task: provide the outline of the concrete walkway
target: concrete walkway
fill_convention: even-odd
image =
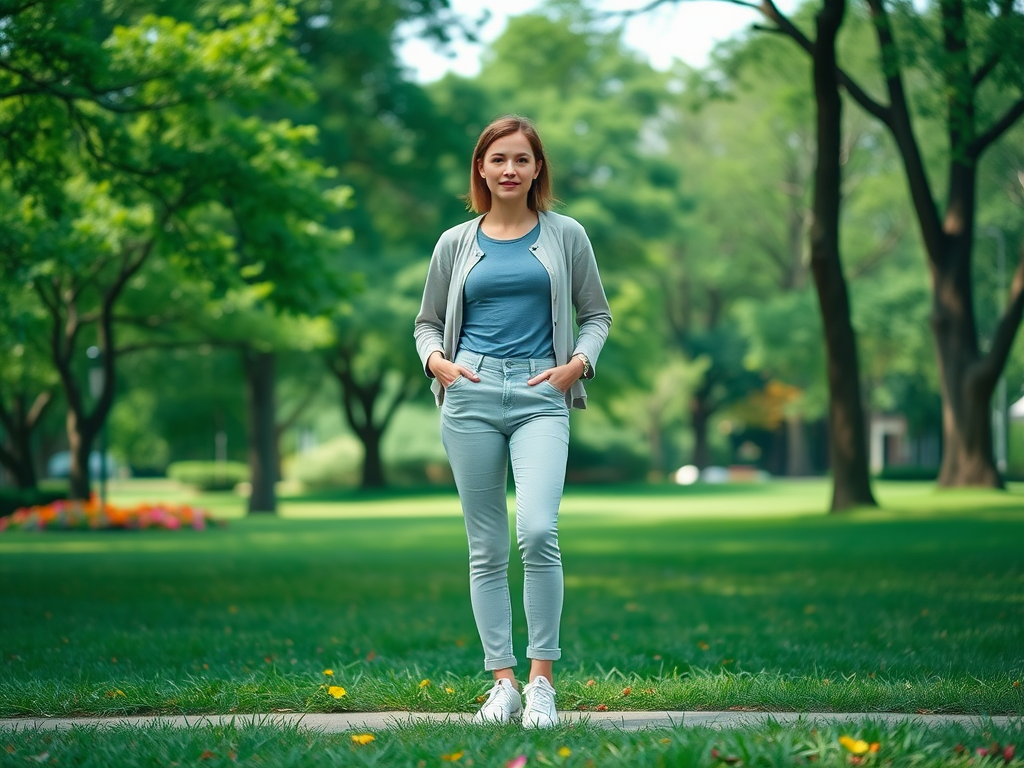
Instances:
[[[0,730],[60,730],[75,727],[150,726],[165,725],[184,728],[201,727],[234,723],[239,726],[250,725],[292,726],[328,732],[377,731],[425,722],[471,722],[471,714],[418,713],[402,711],[373,713],[284,713],[223,715],[54,718],[22,718],[0,719]],[[563,723],[586,723],[605,728],[629,730],[700,726],[724,729],[762,724],[770,720],[783,724],[803,722],[842,723],[870,720],[893,724],[909,722],[926,725],[960,724],[969,727],[979,727],[987,723],[1002,727],[1024,727],[1024,716],[930,715],[891,713],[816,713],[725,711],[721,712],[695,711],[648,711],[588,712],[568,711],[559,713]]]

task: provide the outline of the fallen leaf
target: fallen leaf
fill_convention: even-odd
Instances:
[[[33,760],[40,763],[46,762],[50,757],[49,753],[45,751],[37,755],[31,756],[27,759]]]
[[[627,687],[623,689],[622,694],[624,696],[629,696],[631,693],[631,687]]]
[[[698,641],[698,647],[702,650],[704,651],[709,650],[710,647],[708,643],[704,641],[700,641],[699,643]]]
[[[217,757],[216,753],[212,752],[213,751],[207,749],[200,755],[199,760],[204,761],[213,758]]]
[[[607,705],[602,703],[603,704],[599,704],[596,708],[597,711],[607,711],[608,709]]]
[[[375,650],[371,650],[366,656],[365,659],[367,662],[371,662],[375,659],[377,654]]]
[[[126,697],[125,693],[119,689],[114,689],[112,690],[108,690],[105,694],[107,698]]]
[[[592,687],[596,685],[596,684],[595,680],[591,679],[590,679],[584,684],[588,687]]]
[[[668,738],[663,738],[659,740],[659,743],[664,744],[670,744],[672,739]]]

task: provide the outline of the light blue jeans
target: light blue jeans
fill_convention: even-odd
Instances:
[[[485,669],[494,670],[516,666],[512,643],[511,605],[507,574],[510,548],[507,502],[507,467],[511,457],[516,496],[517,539],[524,566],[524,603],[528,629],[527,658],[542,660],[560,659],[559,627],[563,598],[563,575],[557,536],[557,517],[564,484],[569,434],[569,416],[564,394],[547,381],[529,387],[527,379],[555,365],[554,359],[500,359],[462,351],[455,361],[480,375],[479,383],[460,376],[446,389],[441,410],[441,434],[460,497],[469,541],[471,603],[485,654]]]

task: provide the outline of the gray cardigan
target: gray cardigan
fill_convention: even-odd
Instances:
[[[599,356],[608,334],[611,322],[609,306],[601,282],[593,249],[583,227],[571,217],[543,211],[539,215],[541,232],[531,250],[548,272],[550,278],[554,352],[557,366],[567,363],[573,354],[583,352],[591,363],[589,378],[593,378]],[[433,378],[426,366],[427,360],[434,351],[441,351],[449,361],[455,359],[463,315],[463,288],[469,272],[484,254],[477,245],[477,234],[483,215],[443,232],[435,248],[430,263],[420,311],[415,320],[414,333],[418,353],[427,376]],[[587,395],[581,381],[577,381],[565,396],[569,407],[585,408]],[[444,389],[436,379],[431,386],[438,407],[443,402]],[[574,306],[580,334],[574,339],[572,310]]]

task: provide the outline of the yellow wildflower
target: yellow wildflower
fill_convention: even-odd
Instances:
[[[566,746],[561,746],[557,751],[558,756],[563,758],[567,758],[572,755],[572,750]]]
[[[333,676],[334,674],[333,669],[325,669],[323,672],[324,675],[329,676]]]
[[[424,679],[420,681],[419,686],[420,688],[424,688],[430,686],[431,684],[430,680],[428,679]]]
[[[867,742],[863,740],[857,739],[856,740],[849,736],[844,735],[840,737],[839,741],[842,746],[855,755],[862,755],[868,752],[871,745]]]
[[[339,699],[345,696],[347,692],[343,687],[339,686],[330,686],[328,689],[328,693],[335,698]]]
[[[460,760],[464,753],[461,749],[460,751],[442,755],[441,758],[443,761],[447,761],[454,762]]]
[[[368,733],[362,734],[355,734],[351,735],[352,742],[358,745],[365,745],[375,740],[375,735]]]

